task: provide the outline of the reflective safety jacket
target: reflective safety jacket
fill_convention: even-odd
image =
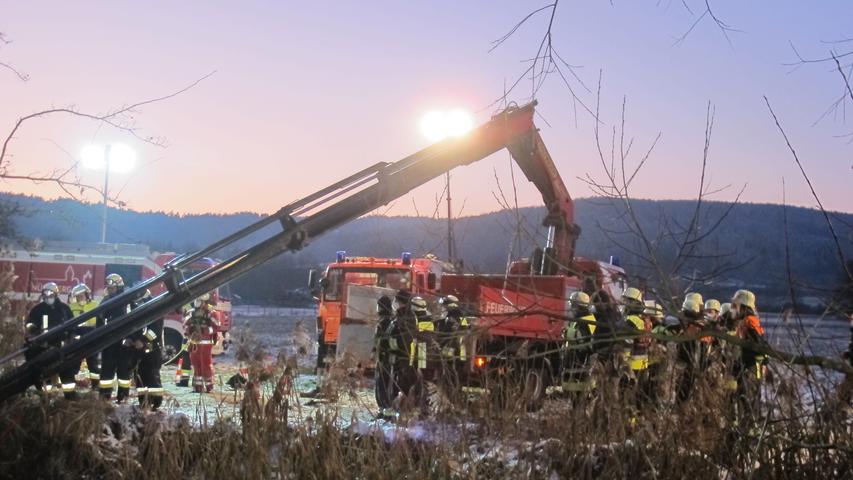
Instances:
[[[649,364],[649,358],[648,353],[651,342],[651,338],[647,336],[642,336],[634,339],[632,343],[632,347],[627,357],[628,364],[631,370],[638,371],[647,369]],[[650,321],[646,321],[638,315],[630,314],[625,318],[628,325],[641,332],[651,332],[652,327]]]
[[[586,344],[583,349],[592,349],[591,341],[596,329],[596,319],[592,314],[588,314],[579,318],[580,321],[569,321],[566,326],[563,332],[566,347],[576,349],[579,345]]]
[[[763,378],[764,365],[767,361],[765,356],[747,347],[742,347],[741,350],[739,374],[744,374],[753,371],[758,379]],[[736,332],[737,336],[742,339],[757,343],[764,343],[764,336],[765,332],[760,322],[759,318],[755,315],[748,315],[737,325]]]
[[[79,316],[96,308],[100,303],[96,300],[93,299],[83,304],[75,302],[69,305],[71,309],[73,316],[75,317]],[[97,318],[93,317],[78,325],[81,327],[95,327],[97,322]]]
[[[421,369],[425,369],[427,365],[428,351],[428,346],[432,336],[435,331],[435,324],[430,316],[417,319],[417,332],[410,345],[409,354],[409,365]]]
[[[444,319],[439,321],[437,329],[439,336],[442,357],[446,359],[457,359],[463,361],[467,360],[467,332],[465,332],[469,326],[469,318],[455,314],[450,314]]]
[[[204,306],[192,313],[184,324],[185,335],[189,340],[190,345],[197,344],[203,345],[206,344],[214,344],[218,338],[219,326],[215,313],[210,306]]]

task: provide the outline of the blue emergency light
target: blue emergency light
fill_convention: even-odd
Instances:
[[[411,264],[412,256],[411,252],[402,252],[402,263],[405,265],[409,265]]]
[[[346,258],[346,251],[341,250],[336,252],[336,260],[339,264],[340,263],[344,262]]]
[[[614,266],[617,267],[621,267],[621,262],[619,257],[617,256],[610,256],[609,263]]]

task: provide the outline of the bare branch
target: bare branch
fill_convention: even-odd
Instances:
[[[780,123],[778,118],[773,110],[768,98],[764,96],[765,103],[777,127],[785,140],[786,144],[802,174],[825,219],[828,227],[832,235],[836,248],[836,252],[849,279],[853,280],[853,275],[849,269],[838,237],[831,220],[813,186],[795,150],[789,140],[786,133]]]

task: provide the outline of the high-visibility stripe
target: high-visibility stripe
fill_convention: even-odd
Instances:
[[[141,395],[146,394],[148,393],[149,389],[145,387],[139,387],[136,389],[137,395]]]
[[[583,381],[564,381],[561,386],[564,392],[584,392],[589,391],[595,388],[596,384],[594,379]]]
[[[48,322],[49,318],[48,315],[43,315],[42,318],[42,327],[43,331],[49,330],[48,329]]]
[[[118,379],[118,384],[119,388],[130,388],[132,382],[128,379]]]
[[[74,383],[66,383],[62,384],[62,388],[63,392],[73,392],[76,388],[76,382]]]
[[[113,388],[115,385],[115,380],[113,379],[109,380],[105,380],[101,379],[99,382],[99,388],[105,389],[109,388]]]
[[[192,341],[192,340],[188,343],[192,344],[201,345],[211,345],[215,343],[211,340],[206,340]]]
[[[89,379],[92,380],[99,380],[100,378],[100,377],[99,373],[92,373],[90,372],[88,376]]]
[[[645,329],[645,325],[643,321],[639,316],[635,315],[629,315],[626,317],[626,321],[631,324],[638,330],[643,330]]]
[[[154,387],[148,389],[148,394],[154,396],[162,396],[164,393],[164,388]]]
[[[647,369],[649,364],[649,360],[648,355],[632,355],[629,360],[629,365],[632,370],[637,371]]]

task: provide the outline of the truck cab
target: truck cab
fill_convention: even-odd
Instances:
[[[309,286],[318,304],[317,328],[318,332],[318,368],[322,368],[324,364],[336,355],[338,342],[342,325],[371,323],[364,318],[370,318],[376,312],[363,312],[364,308],[358,308],[350,304],[354,299],[350,298],[351,287],[378,287],[373,291],[390,293],[402,289],[409,289],[414,295],[433,296],[441,287],[442,274],[453,267],[431,255],[420,258],[413,258],[409,252],[405,252],[398,258],[386,258],[355,256],[347,256],[346,251],[338,251],[334,262],[327,266],[320,277],[316,278],[316,272],[312,271],[309,276]]]

